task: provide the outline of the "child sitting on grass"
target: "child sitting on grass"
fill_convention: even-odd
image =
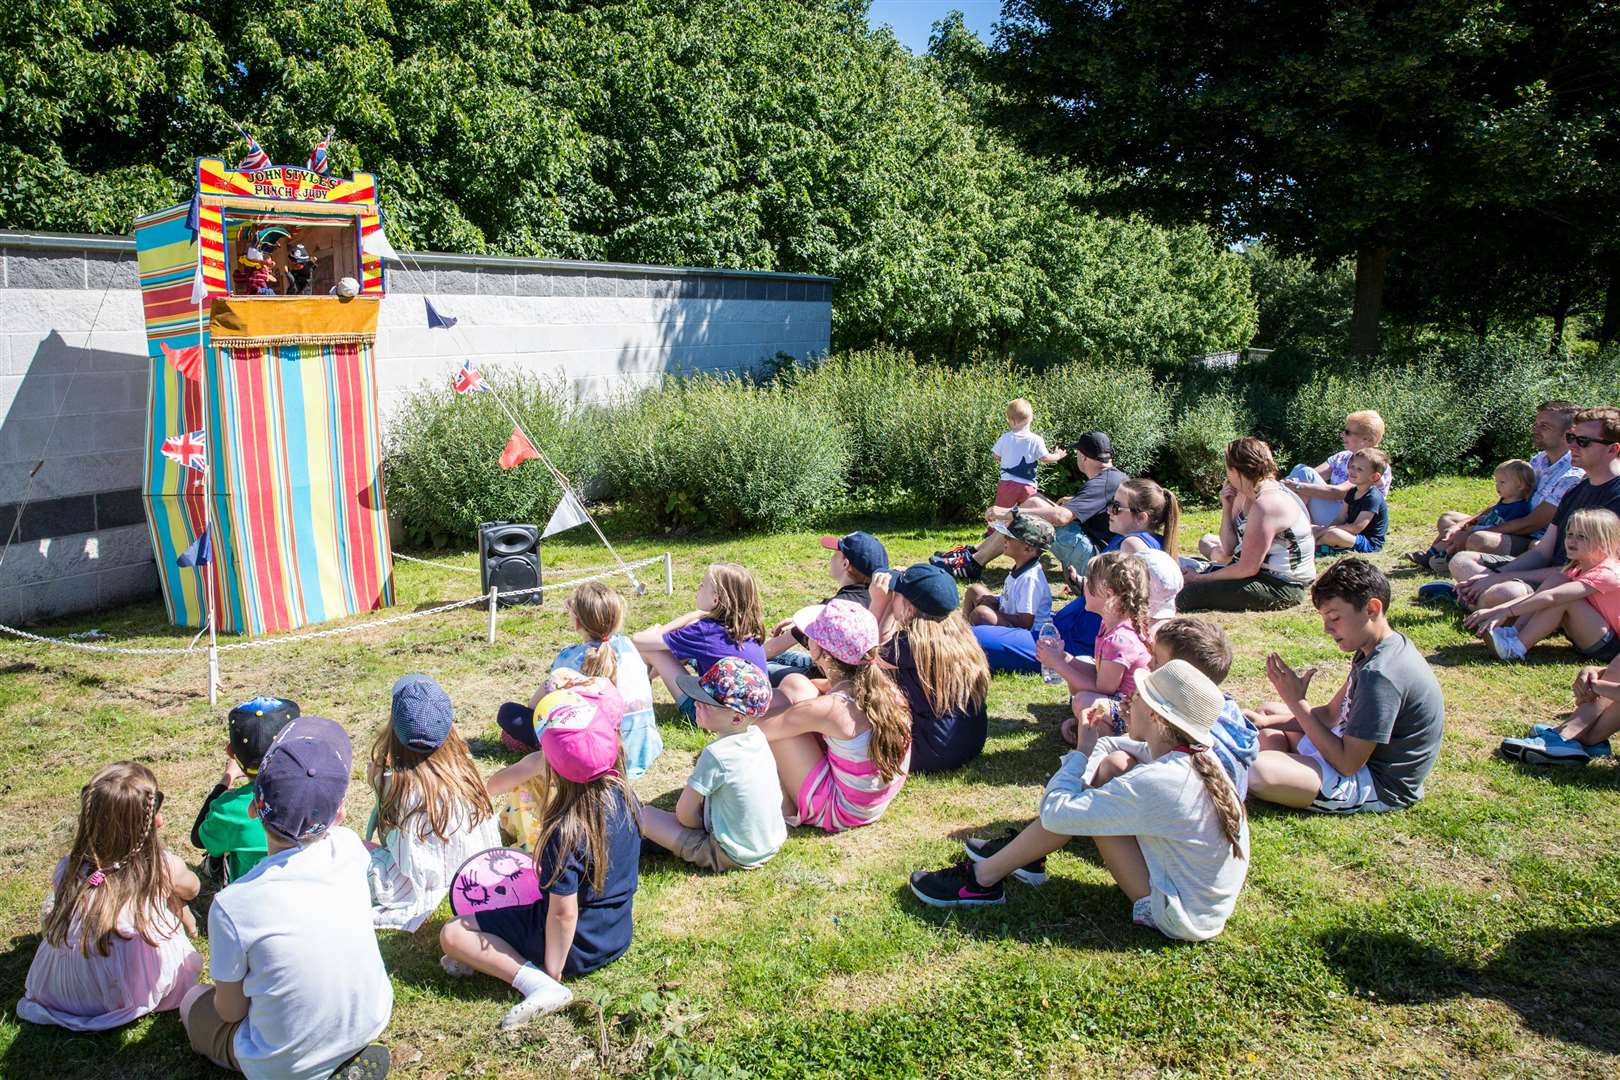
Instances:
[[[192,1048],[221,1068],[255,1077],[332,1077],[336,1080],[385,1075],[390,1064],[387,1048],[371,1043],[388,1025],[394,994],[377,945],[366,882],[367,852],[357,834],[341,826],[352,764],[352,744],[341,726],[329,719],[305,715],[286,724],[266,752],[255,780],[252,812],[264,824],[270,852],[254,869],[218,893],[209,914],[210,972],[214,985],[192,989],[181,1002],[181,1018]]]
[[[264,753],[282,727],[300,715],[296,701],[261,696],[236,706],[228,713],[227,763],[220,782],[207,797],[194,822],[190,842],[208,853],[202,865],[205,883],[216,889],[245,874],[267,854],[267,842],[262,825],[247,812],[253,797],[252,778],[258,769]],[[251,782],[237,786],[244,778]]]
[[[641,841],[638,800],[623,776],[618,731],[623,705],[613,684],[598,676],[546,695],[536,709],[540,751],[490,777],[492,794],[536,780],[544,781],[545,799],[534,861],[543,893],[535,904],[488,911],[451,920],[440,931],[443,970],[458,977],[482,972],[513,986],[524,998],[504,1015],[500,1029],[511,1030],[568,1005],[574,996],[561,980],[589,973],[617,959],[630,947]]]
[[[1620,729],[1620,658],[1603,667],[1587,666],[1576,675],[1573,690],[1576,708],[1560,723],[1555,725],[1539,724],[1533,726],[1526,737],[1504,739],[1498,751],[1506,759],[1532,765],[1581,766],[1592,760],[1613,757],[1609,739]]]
[[[1362,410],[1347,414],[1341,433],[1343,449],[1333,454],[1315,468],[1302,464],[1295,467],[1281,483],[1309,503],[1309,514],[1313,525],[1327,525],[1334,521],[1351,486],[1347,470],[1352,455],[1360,450],[1379,446],[1385,433],[1385,422],[1376,410]],[[1392,474],[1386,470],[1378,486],[1387,500],[1392,482]]]
[[[1447,573],[1449,558],[1465,547],[1469,536],[1476,532],[1494,529],[1502,524],[1529,516],[1534,508],[1533,498],[1537,482],[1535,470],[1529,462],[1519,459],[1511,459],[1498,464],[1493,474],[1493,482],[1499,498],[1492,506],[1462,521],[1448,531],[1449,537],[1443,547],[1440,536],[1427,549],[1411,551],[1406,558],[1421,568],[1443,575]]]
[[[1029,431],[1033,416],[1032,405],[1026,399],[1015,399],[1007,404],[1006,417],[1008,430],[1001,434],[991,450],[1001,467],[994,505],[1003,508],[1017,507],[1037,493],[1036,473],[1038,463],[1054,464],[1066,456],[1065,450],[1049,451],[1043,438]]]
[[[1047,521],[1015,512],[1009,521],[993,523],[990,528],[1004,537],[1004,552],[1016,564],[1005,580],[1000,596],[981,584],[969,585],[963,596],[963,614],[992,665],[992,670],[997,670],[995,658],[1007,654],[1010,648],[1027,654],[1045,626],[1052,622],[1052,596],[1041,558],[1054,540],[1054,529]]]
[[[1042,665],[1060,675],[1070,691],[1073,716],[1061,729],[1066,742],[1074,744],[1075,724],[1094,703],[1108,701],[1116,735],[1123,732],[1130,694],[1134,693],[1137,674],[1147,669],[1152,657],[1144,634],[1150,623],[1150,580],[1143,561],[1122,552],[1109,552],[1095,557],[1088,563],[1083,587],[1087,610],[1101,617],[1101,629],[1096,639],[1096,658],[1072,657],[1063,650],[1061,641],[1054,638],[1038,641],[1035,654]]]
[[[1503,660],[1523,660],[1531,648],[1560,629],[1582,655],[1605,663],[1620,655],[1620,518],[1607,509],[1581,509],[1569,516],[1565,536],[1566,563],[1561,584],[1545,585],[1534,593],[1488,608],[1477,609],[1465,618],[1464,625],[1488,640],[1496,657]]]
[[[1348,549],[1363,554],[1382,550],[1388,529],[1388,505],[1380,485],[1390,466],[1390,456],[1382,449],[1369,448],[1355,451],[1346,467],[1352,490],[1345,494],[1343,507],[1330,524],[1312,526],[1318,547],[1317,554],[1323,556]]]
[[[761,640],[765,637],[762,609],[757,586],[750,572],[737,564],[719,563],[710,566],[698,588],[696,609],[668,623],[652,626],[634,635],[632,641],[646,663],[663,682],[684,716],[695,718],[695,704],[678,690],[679,678],[690,666],[703,673],[724,656],[735,656],[765,670],[767,662]]]
[[[877,574],[887,571],[889,564],[887,551],[881,541],[870,533],[857,531],[841,537],[828,535],[821,538],[822,547],[832,551],[828,564],[828,575],[839,585],[835,594],[823,601],[846,600],[871,608],[871,582]],[[766,670],[772,686],[778,686],[786,675],[796,672],[818,678],[821,673],[813,668],[801,633],[794,627],[791,617],[782,621],[773,628],[764,648],[768,663]]]
[[[491,799],[465,741],[454,725],[452,703],[443,689],[427,675],[409,674],[398,679],[393,686],[390,717],[374,739],[367,776],[377,801],[365,840],[375,836],[382,842],[372,850],[367,875],[376,927],[416,931],[445,898],[461,865],[473,855],[501,844]]]
[[[154,775],[146,766],[125,760],[102,768],[80,792],[78,822],[69,853],[57,864],[42,921],[42,937],[27,974],[24,995],[14,1010],[20,1020],[78,1031],[101,1031],[124,1025],[152,1012],[176,1009],[197,983],[204,963],[187,935],[197,930],[186,904],[200,893],[199,878],[161,844],[163,798]]]
[[[719,736],[703,749],[673,812],[646,805],[641,810],[641,833],[651,842],[706,870],[757,869],[774,856],[787,839],[782,812],[782,791],[769,742],[754,722],[767,712],[773,698],[768,678],[757,667],[729,656],[716,662],[702,677],[686,675],[679,682],[684,693],[696,702],[696,725]]]
[[[654,715],[650,677],[638,650],[622,632],[626,606],[620,593],[601,582],[587,582],[571,592],[565,605],[572,626],[583,639],[562,649],[549,670],[566,670],[607,678],[616,685],[625,708],[620,734],[630,780],[639,778],[664,750]],[[533,714],[536,703],[547,691],[542,687],[524,706],[511,701],[502,705],[496,717],[506,748],[524,754],[538,750],[534,732]]]
[[[1186,661],[1176,660],[1142,676],[1129,708],[1128,737],[1105,736],[1088,724],[1080,737],[1080,748],[1068,754],[1045,788],[1040,820],[987,856],[975,850],[969,840],[969,857],[951,868],[911,875],[911,890],[923,903],[939,907],[995,905],[1005,903],[1003,879],[1052,853],[1075,836],[1092,836],[1107,870],[1132,904],[1132,921],[1179,940],[1208,940],[1222,931],[1246,877],[1249,835],[1244,808],[1211,746],[1224,701],[1218,687]],[[1106,780],[1098,773],[1116,751],[1134,760],[1131,769]]]

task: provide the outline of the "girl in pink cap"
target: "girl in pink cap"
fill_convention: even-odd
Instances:
[[[910,767],[911,722],[906,703],[889,674],[878,663],[879,627],[869,610],[850,602],[837,600],[799,610],[792,621],[806,636],[812,658],[825,674],[825,691],[800,674],[789,675],[778,690],[789,704],[785,711],[758,724],[769,740],[784,793],[784,816],[789,825],[810,825],[836,833],[877,821],[902,786]]]

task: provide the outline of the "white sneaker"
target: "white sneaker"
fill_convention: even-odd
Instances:
[[[1498,658],[1505,661],[1524,660],[1528,651],[1519,638],[1516,628],[1509,626],[1493,628],[1488,633],[1493,650]]]
[[[557,1011],[566,1007],[573,1001],[574,996],[571,990],[559,983],[548,979],[547,984],[525,997],[521,1002],[510,1009],[500,1023],[500,1031],[510,1031],[525,1025],[534,1019]]]
[[[446,955],[441,955],[439,963],[442,969],[449,975],[460,978],[468,977],[477,973],[476,969],[463,962]]]

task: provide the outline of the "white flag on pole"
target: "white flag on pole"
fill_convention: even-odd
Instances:
[[[195,268],[191,290],[190,302],[194,305],[201,305],[206,295],[206,287],[203,274],[200,255]]]
[[[381,258],[401,262],[400,257],[392,245],[383,228],[379,227],[362,238],[361,247],[364,252]]]
[[[585,523],[587,519],[585,512],[572,490],[566,490],[562,499],[557,506],[543,533],[542,538],[567,530]]]

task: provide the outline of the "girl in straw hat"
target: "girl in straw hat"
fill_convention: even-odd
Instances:
[[[1130,703],[1126,736],[1097,738],[1098,728],[1088,725],[1081,731],[1081,749],[1067,754],[1045,789],[1040,818],[1014,837],[968,841],[967,859],[948,869],[912,874],[911,889],[922,902],[938,907],[979,906],[1005,903],[1003,879],[1011,874],[1035,885],[1044,882],[1044,858],[1076,836],[1092,836],[1108,872],[1133,904],[1133,921],[1176,939],[1204,940],[1221,933],[1246,876],[1250,835],[1242,804],[1210,746],[1224,700],[1217,686],[1185,660],[1172,660],[1156,670],[1138,675],[1137,692]],[[1103,781],[1105,760],[1119,752],[1136,763],[1128,770]]]

